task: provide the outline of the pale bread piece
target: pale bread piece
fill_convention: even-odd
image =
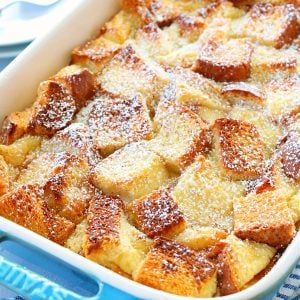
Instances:
[[[199,251],[217,245],[221,240],[226,238],[228,234],[227,232],[221,229],[216,228],[212,227],[191,226],[188,227],[181,233],[177,236],[175,238],[176,241],[194,250]]]
[[[0,198],[0,215],[25,227],[51,240],[60,244],[63,244],[68,237],[73,231],[75,229],[75,225],[71,222],[62,217],[58,216],[52,208],[50,208],[46,201],[42,200],[44,197],[44,193],[43,189],[37,185],[25,185],[7,194]]]
[[[1,129],[0,133],[1,139],[1,143],[8,145],[20,138],[28,132],[28,127],[32,111],[31,109],[27,109],[21,112],[14,112],[4,118]]]
[[[9,180],[9,169],[7,164],[3,157],[0,154],[0,196],[8,192],[10,183]]]
[[[56,133],[51,139],[47,140],[43,140],[41,146],[40,153],[51,153],[68,152],[77,156],[83,159],[92,167],[98,164],[102,158],[98,150],[97,150],[95,138],[93,131],[86,125],[82,123],[73,123],[64,129]],[[1,151],[1,145],[0,147],[0,153]]]
[[[266,158],[271,158],[273,154],[274,150],[277,146],[278,141],[282,135],[282,128],[272,120],[265,110],[261,109],[257,109],[256,107],[249,107],[245,105],[239,105],[239,103],[234,106],[228,115],[229,118],[237,120],[249,122],[255,126],[261,138],[261,141],[264,147],[264,153]]]
[[[229,108],[229,104],[222,96],[221,87],[215,82],[202,76],[202,75],[195,73],[188,69],[186,69],[179,67],[174,68],[167,68],[167,70],[172,76],[172,80],[170,84],[165,88],[163,93],[162,98],[166,100],[171,100],[176,102],[179,104],[189,106],[201,106],[222,111],[227,111]]]
[[[168,166],[173,171],[178,172],[182,171],[193,162],[196,156],[200,153],[207,153],[211,147],[211,137],[209,128],[199,116],[184,106],[168,101],[164,101],[159,104],[156,113],[154,123],[158,131],[157,135],[149,142],[150,149],[156,152],[165,159]]]
[[[110,268],[117,266],[126,273],[131,275],[137,267],[137,266],[144,258],[151,244],[151,240],[147,239],[145,235],[144,235],[128,223],[124,214],[123,201],[117,196],[98,195],[91,201],[87,221],[87,226],[83,244],[83,252],[84,256],[100,264]]]
[[[174,199],[178,204],[179,208],[183,213],[189,225],[204,226],[212,227],[227,231],[231,231],[233,227],[233,201],[243,195],[244,189],[243,185],[237,182],[231,181],[222,175],[216,163],[210,160],[205,160],[204,157],[200,157],[180,176],[178,183],[171,194]]]
[[[224,241],[226,246],[218,257],[219,265],[219,271],[218,275],[220,294],[225,295],[231,294],[239,291],[256,275],[264,269],[265,269],[277,251],[275,249],[267,245],[246,240],[244,241],[239,239],[233,235],[229,235]]]
[[[179,210],[178,206],[167,189],[160,189],[153,192],[146,196],[139,199],[135,200],[130,204],[128,208],[129,212],[132,216],[134,222],[141,231],[151,238],[159,236],[172,237],[184,230],[186,224],[183,213]]]
[[[77,109],[75,100],[70,94],[63,86],[63,85],[52,80],[48,80],[41,83],[38,90],[38,95],[37,99],[33,105],[32,109],[32,113],[28,127],[28,132],[38,135],[47,136],[51,136],[58,131],[68,126],[72,121],[75,115]]]
[[[97,81],[102,91],[118,97],[131,98],[140,95],[143,100],[146,101],[148,108],[153,109],[156,107],[160,93],[165,86],[169,83],[169,79],[167,73],[164,72],[162,68],[140,54],[132,45],[127,45],[120,50],[108,64],[106,64],[102,71],[98,74]]]
[[[59,153],[45,153],[32,160],[26,168],[22,169],[17,179],[13,184],[13,189],[17,189],[25,185],[40,186],[43,190],[44,199],[48,204],[52,208],[60,215],[77,224],[84,218],[89,201],[93,194],[93,189],[86,179],[89,172],[89,168],[86,162],[82,159],[67,152],[61,152]]]
[[[189,108],[194,112],[203,120],[210,126],[211,126],[214,124],[215,120],[226,117],[227,116],[227,112],[225,111],[213,109],[203,106],[190,106]]]
[[[291,214],[295,223],[299,222],[300,220],[300,190],[297,191],[292,197],[287,200],[288,206],[290,208],[291,212]],[[298,187],[299,189],[299,186]]]
[[[297,20],[296,8],[290,4],[275,6],[270,3],[259,3],[252,6],[248,13],[243,17],[237,20],[232,23],[232,35],[235,37],[250,37],[253,41],[263,45],[270,46],[277,48],[281,48],[286,45],[290,44],[299,32],[299,26]]]
[[[67,240],[65,241],[64,246],[65,247],[71,250],[76,253],[81,254],[82,254],[83,250],[83,243],[86,231],[87,223],[87,219],[83,219],[76,227],[73,233],[69,236]]]
[[[107,156],[116,150],[131,142],[136,142],[140,140],[150,140],[153,134],[152,129],[152,124],[146,104],[138,96],[131,98],[118,98],[104,97],[94,100],[89,115],[88,124],[89,128],[95,133],[95,144],[103,156]]]
[[[21,167],[26,159],[26,157],[36,150],[40,145],[42,140],[40,137],[28,135],[17,140],[13,143],[9,145],[0,145],[0,155],[2,155],[6,162],[10,164],[15,167]]]
[[[210,40],[202,46],[198,57],[192,68],[193,71],[200,73],[206,77],[219,81],[239,81],[246,80],[250,74],[250,64],[253,47],[249,39],[245,38],[246,39],[234,39],[226,41],[216,41]]]
[[[241,180],[243,179],[259,177],[262,172],[264,158],[263,145],[256,127],[252,123],[230,119],[222,118],[224,119],[217,119],[213,126],[214,137],[217,157],[221,168],[225,174],[233,179]]]
[[[139,198],[148,194],[153,190],[157,189],[168,183],[170,176],[161,157],[151,151],[149,151],[144,143],[132,143],[117,151],[108,157],[102,160],[96,167],[90,176],[92,183],[106,194],[120,195],[123,201],[129,202],[135,199]]]
[[[249,239],[258,242],[265,243],[278,248],[287,246],[294,236],[295,227],[287,202],[285,195],[285,190],[281,189],[273,191],[268,191],[258,194],[250,194],[245,197],[240,198],[234,205],[234,232],[237,237],[244,239]]]
[[[158,238],[147,255],[145,259],[138,267],[138,268],[133,275],[133,279],[138,282],[149,286],[158,289],[173,293],[179,295],[199,297],[212,297],[216,291],[216,274],[218,269],[202,255],[174,241],[163,238]]]
[[[70,94],[74,98],[76,105],[78,111],[87,104],[86,103],[95,95],[97,89],[95,77],[87,68],[83,68],[77,65],[71,65],[62,69],[56,74],[49,79],[61,84]]]

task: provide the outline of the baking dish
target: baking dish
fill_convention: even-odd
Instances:
[[[107,0],[86,0],[78,2],[63,20],[59,21],[53,28],[29,47],[5,70],[0,74],[0,119],[10,112],[22,109],[33,101],[38,84],[56,72],[62,67],[68,63],[70,50],[81,43],[98,30],[100,25],[112,16],[119,9],[119,1]],[[144,286],[125,278],[70,251],[7,220],[0,218],[0,239],[9,238],[15,239],[30,246],[34,246],[37,251],[44,251],[79,269],[97,281],[99,286],[98,294],[89,299],[103,299],[109,295],[112,299],[131,299],[126,293],[142,299],[192,299],[173,295]],[[83,297],[56,285],[41,277],[25,270],[21,267],[0,257],[0,282],[15,290],[29,299],[84,299]],[[300,257],[300,233],[288,248],[269,274],[257,283],[246,290],[233,295],[215,299],[255,299],[269,293],[291,270]],[[125,293],[117,293],[112,287],[116,287]]]

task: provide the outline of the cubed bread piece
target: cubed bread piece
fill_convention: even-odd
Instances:
[[[172,196],[178,204],[179,208],[183,213],[189,225],[204,226],[218,228],[227,231],[231,231],[233,227],[233,201],[243,195],[244,189],[241,183],[231,181],[224,177],[222,175],[216,163],[201,157],[196,160],[197,161],[184,172],[179,179],[178,183],[172,192]]]
[[[227,116],[227,112],[225,111],[217,110],[213,109],[203,106],[190,106],[190,109],[194,112],[203,120],[210,126],[212,126],[214,123],[216,119],[218,119],[223,118]]]
[[[260,89],[256,86],[255,85],[243,82],[235,82],[237,83],[232,83],[224,84],[223,88],[222,89],[222,95],[227,98],[229,102],[234,103],[243,100],[259,104],[263,104],[265,96],[261,89]]]
[[[120,195],[122,199],[129,202],[134,199],[139,198],[148,194],[152,191],[159,188],[167,183],[170,178],[163,161],[157,154],[146,149],[145,143],[134,143],[128,145],[114,153],[100,162],[90,176],[91,180],[95,186],[107,194]]]
[[[250,62],[253,48],[249,39],[234,39],[226,41],[209,41],[201,47],[199,55],[193,67],[192,66],[193,71],[200,73],[206,77],[219,81],[241,81],[247,79],[250,74]]]
[[[282,49],[278,50],[271,47],[259,46],[254,49],[251,61],[251,79],[260,82],[267,82],[275,78],[285,78],[297,70],[297,58],[298,54],[296,50],[292,49]]]
[[[8,145],[12,143],[16,140],[20,138],[28,132],[28,127],[32,111],[31,109],[26,109],[25,111],[19,112],[14,112],[7,116],[4,119],[0,133],[0,137],[1,143]]]
[[[114,42],[106,39],[100,36],[99,38],[89,41],[73,50],[71,56],[71,63],[80,65],[89,68],[92,72],[96,73],[103,68],[106,63],[120,50],[121,46]]]
[[[205,153],[209,151],[211,146],[211,134],[207,125],[199,116],[184,106],[168,101],[164,101],[159,104],[154,121],[156,128],[157,126],[158,133],[149,143],[149,147],[165,159],[169,167],[175,172],[182,171],[193,162],[196,156],[200,153]]]
[[[164,189],[159,190],[155,191],[148,195],[134,201],[130,205],[129,210],[133,217],[135,223],[140,230],[146,234],[151,238],[159,236],[163,236],[170,237],[174,236],[184,230],[185,226],[185,222],[183,213],[179,210],[178,206],[174,201],[168,190]]]
[[[280,119],[280,117],[284,116],[299,108],[300,81],[300,75],[294,75],[296,76],[291,76],[285,79],[274,80],[269,83],[265,85],[266,97],[266,107],[270,115],[276,119]]]
[[[265,243],[278,248],[287,246],[293,237],[295,228],[293,220],[287,205],[287,201],[284,194],[284,191],[279,189],[274,191],[269,191],[259,194],[250,194],[245,197],[239,199],[234,206],[234,234],[240,238],[253,240],[257,242]]]
[[[32,184],[33,185],[39,185],[44,191],[44,198],[51,208],[55,209],[58,214],[70,220],[75,223],[80,223],[86,213],[86,209],[89,201],[93,193],[93,188],[88,184],[87,177],[89,170],[87,163],[83,160],[67,152],[61,152],[59,153],[48,153],[40,155],[30,163],[27,167],[22,170],[13,187],[18,188],[24,185]]]
[[[265,269],[277,251],[275,249],[267,245],[246,240],[244,241],[239,239],[233,235],[229,235],[225,241],[226,245],[222,252],[218,257],[219,265],[218,279],[219,283],[220,293],[222,295],[228,295],[240,291],[245,285],[248,282],[256,275],[264,269]]]
[[[76,112],[76,104],[74,99],[69,93],[61,84],[54,81],[49,80],[41,83],[38,90],[38,97],[32,108],[32,113],[28,127],[29,128],[29,132],[38,135],[52,136],[53,134],[69,125],[73,119]]]
[[[196,252],[176,242],[162,238],[158,238],[155,242],[149,253],[147,255],[145,260],[141,263],[136,271],[133,275],[133,279],[136,281],[154,288],[159,289],[179,295],[199,297],[212,297],[216,291],[216,276],[217,270],[215,266],[199,253]]]
[[[221,229],[211,227],[191,226],[189,227],[188,227],[181,233],[177,236],[175,238],[176,241],[194,250],[198,251],[209,247],[214,246],[221,240],[226,238],[228,234],[227,232]]]
[[[8,192],[9,186],[9,171],[8,166],[6,162],[2,156],[0,154],[0,196]]]
[[[89,114],[88,124],[95,134],[96,145],[102,155],[106,156],[120,148],[131,142],[136,142],[143,139],[147,140],[152,137],[152,124],[146,104],[137,96],[130,98],[116,98],[104,97],[94,101]]]
[[[233,37],[250,37],[255,42],[268,46],[272,46],[276,48],[280,48],[292,42],[299,32],[299,28],[295,6],[290,4],[275,6],[270,3],[258,3],[253,6],[245,16],[237,20],[232,23]]]
[[[68,237],[73,231],[75,227],[73,223],[57,215],[54,210],[50,208],[46,201],[43,200],[44,194],[43,189],[37,185],[25,185],[3,196],[0,200],[0,215],[17,223],[31,230],[60,244],[63,244]]]
[[[41,142],[41,138],[40,137],[27,135],[17,140],[13,143],[9,145],[0,145],[0,155],[2,155],[6,162],[10,164],[15,167],[21,167],[25,160],[27,156],[28,155],[39,147]]]
[[[290,208],[291,212],[291,214],[295,223],[299,222],[300,220],[300,190],[297,191],[292,197],[288,199],[288,207]]]
[[[296,182],[300,182],[300,132],[295,131],[291,131],[285,138],[282,143],[280,147],[281,153],[281,158],[284,171],[287,176],[293,178]]]
[[[264,157],[263,146],[258,132],[255,126],[248,122],[224,118],[216,120],[213,129],[216,148],[221,167],[226,175],[234,179],[240,180],[242,179],[258,177],[262,172]]]
[[[82,255],[84,238],[85,236],[87,224],[87,220],[85,219],[78,224],[77,225],[74,231],[68,238],[65,242],[64,245],[66,247],[74,252],[75,252]]]
[[[94,75],[86,68],[82,68],[77,65],[71,65],[64,68],[58,73],[54,76],[49,79],[56,82],[61,83],[66,90],[71,94],[75,101],[76,106],[78,111],[80,109],[95,95],[97,87],[96,86],[96,81]]]
[[[145,100],[149,108],[153,108],[156,107],[161,91],[168,84],[169,79],[166,73],[157,65],[153,62],[144,58],[130,45],[128,45],[118,52],[114,57],[103,69],[98,75],[98,79],[97,80],[100,87],[104,92],[117,96],[127,98],[131,98],[141,94],[142,99]]]
[[[171,82],[164,90],[162,95],[162,99],[175,101],[179,104],[189,106],[201,106],[222,111],[226,111],[229,109],[229,105],[227,101],[223,98],[221,93],[221,89],[218,84],[211,80],[206,78],[199,74],[195,73],[188,69],[186,69],[179,67],[174,68],[168,68],[167,71],[171,74],[172,78]]]
[[[96,147],[96,143],[94,134],[92,130],[86,125],[82,123],[73,123],[64,129],[58,132],[49,140],[43,140],[41,147],[41,153],[51,153],[68,152],[80,157],[86,161],[90,166],[94,166],[98,164],[101,160],[101,156]],[[1,145],[0,147],[0,153],[1,151]]]
[[[137,266],[144,258],[146,253],[149,249],[151,242],[140,232],[128,223],[124,215],[122,200],[117,196],[98,195],[91,201],[88,214],[86,235],[85,235],[83,247],[83,252],[86,257],[107,267],[112,268],[116,266],[120,267],[125,272],[129,274],[133,273]]]
[[[261,141],[263,145],[264,153],[266,158],[271,158],[277,145],[278,141],[282,135],[282,130],[280,126],[277,125],[267,113],[265,110],[259,109],[255,106],[251,107],[239,103],[234,106],[228,115],[229,118],[241,121],[245,121],[250,123],[255,126],[261,138]]]

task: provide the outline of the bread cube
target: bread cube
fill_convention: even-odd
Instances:
[[[220,164],[221,167],[225,174],[230,177],[238,180],[257,177],[262,173],[264,157],[263,146],[258,132],[255,126],[248,122],[224,118],[216,120],[213,129],[216,149]]]
[[[290,44],[297,36],[299,32],[299,28],[295,6],[290,4],[275,6],[270,3],[259,3],[252,6],[248,13],[243,17],[237,20],[232,23],[233,37],[250,37],[253,41],[263,45],[270,46],[277,48],[281,48],[286,45]]]
[[[49,80],[41,83],[38,90],[38,97],[32,108],[32,113],[28,127],[29,132],[37,135],[48,136],[52,136],[53,134],[69,125],[73,119],[76,112],[76,104],[74,99],[64,87],[60,84],[54,81]]]
[[[122,199],[128,202],[146,195],[152,191],[159,188],[167,183],[170,177],[162,159],[156,154],[146,149],[145,143],[134,143],[128,145],[114,153],[100,162],[90,176],[91,180],[95,186],[107,194],[120,195]]]
[[[169,101],[159,103],[154,122],[156,127],[158,128],[158,133],[149,143],[149,147],[165,159],[169,167],[175,172],[182,171],[193,162],[196,156],[200,153],[205,153],[209,151],[211,146],[211,138],[209,129],[206,123],[196,114],[184,106],[178,105]]]
[[[51,240],[60,244],[63,244],[68,237],[73,231],[75,227],[73,223],[57,215],[54,210],[50,208],[46,201],[42,200],[44,197],[44,189],[37,185],[25,185],[5,195],[0,200],[0,215],[29,229]]]
[[[69,249],[78,254],[82,255],[83,253],[83,244],[86,231],[87,224],[87,220],[85,219],[78,224],[77,225],[73,233],[69,236],[67,240],[65,241],[64,246],[65,247]]]
[[[19,112],[14,112],[7,116],[5,118],[2,124],[2,127],[0,133],[1,139],[1,143],[8,145],[20,138],[28,132],[28,127],[32,111],[31,109],[26,109],[25,111]]]
[[[291,214],[295,223],[299,222],[300,220],[300,191],[298,190],[292,197],[288,199],[288,207],[290,208],[291,212]]]
[[[159,189],[161,190],[154,191],[150,194],[134,201],[129,205],[129,210],[133,217],[135,223],[140,230],[146,234],[151,238],[158,236],[162,236],[171,237],[181,232],[185,227],[185,223],[184,216],[172,198],[169,192],[165,189]]]
[[[243,195],[244,189],[243,185],[237,182],[231,181],[222,175],[216,163],[210,160],[205,160],[204,157],[200,157],[180,176],[178,183],[171,194],[186,218],[188,225],[218,228],[227,231],[231,231],[233,227],[233,201]]]
[[[293,237],[295,229],[293,220],[288,207],[286,198],[283,191],[279,189],[274,191],[268,191],[258,194],[250,194],[245,197],[239,199],[234,206],[234,232],[236,236],[242,239],[249,239],[257,242],[269,244],[271,246],[279,248],[287,246]]]
[[[3,157],[0,154],[0,196],[8,192],[9,188],[9,170],[7,165]]]
[[[98,164],[101,160],[101,156],[99,152],[96,147],[96,143],[94,134],[92,130],[86,125],[82,123],[73,123],[64,129],[56,133],[51,139],[42,141],[40,153],[53,153],[68,152],[77,156],[83,159],[92,167]],[[1,145],[0,147],[0,153],[1,151]]]
[[[144,259],[145,255],[149,248],[151,242],[140,232],[128,223],[124,215],[122,200],[117,196],[97,195],[91,202],[88,214],[86,234],[84,238],[83,248],[83,252],[86,257],[107,267],[112,268],[115,266],[119,267],[128,274],[132,274],[140,262]]]
[[[194,250],[199,251],[218,244],[221,240],[226,238],[228,234],[227,232],[221,229],[216,228],[212,227],[191,226],[188,227],[181,233],[177,236],[175,238],[176,241]]]
[[[192,68],[196,72],[200,73],[206,77],[211,78],[217,81],[239,81],[246,80],[250,74],[250,62],[253,48],[249,39],[232,39],[234,40],[222,41],[216,41],[210,40],[202,46],[198,57]]]
[[[246,240],[244,241],[239,239],[233,235],[229,235],[225,241],[224,241],[226,245],[222,252],[218,258],[220,271],[219,274],[219,286],[221,295],[228,295],[239,291],[257,274],[267,267],[276,252],[275,249],[267,245]]]
[[[54,76],[49,79],[64,85],[63,86],[70,94],[74,98],[77,110],[81,109],[95,94],[97,88],[96,85],[96,81],[94,75],[86,68],[82,68],[77,65],[71,65],[64,68],[58,73]]]
[[[96,138],[96,146],[100,151],[102,155],[106,156],[120,148],[131,142],[136,142],[143,139],[147,140],[152,137],[152,124],[146,104],[137,96],[132,98],[116,98],[104,97],[94,101],[89,114],[88,126],[94,131]]]
[[[167,74],[157,65],[154,62],[142,57],[133,46],[129,45],[118,52],[110,62],[106,64],[102,71],[98,75],[97,81],[102,91],[118,97],[131,98],[139,94],[142,98],[147,103],[148,107],[152,109],[156,107],[159,96],[162,90],[169,81]]]
[[[216,267],[203,256],[200,254],[176,242],[162,238],[158,238],[147,255],[145,260],[140,265],[133,275],[133,279],[136,281],[154,288],[159,289],[179,295],[195,297],[212,297],[216,291]]]

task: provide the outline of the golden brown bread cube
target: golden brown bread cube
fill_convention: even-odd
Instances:
[[[255,103],[262,104],[264,101],[265,96],[261,89],[256,86],[255,85],[243,82],[236,82],[232,83],[224,84],[224,85],[222,89],[222,95],[224,95],[229,102],[234,103],[239,101],[244,100]]]
[[[231,119],[222,118],[215,121],[213,128],[216,149],[220,164],[225,174],[234,179],[254,178],[259,176],[262,172],[264,157],[262,142],[255,126],[248,122]]]
[[[87,220],[86,234],[84,238],[83,249],[83,254],[88,258],[110,268],[120,267],[123,272],[131,275],[137,267],[137,266],[144,258],[146,253],[149,249],[151,242],[148,238],[128,223],[124,215],[123,207],[123,203],[118,196],[96,195],[96,197],[91,201]]]
[[[127,45],[116,54],[110,62],[106,64],[102,71],[98,74],[97,81],[102,91],[114,96],[128,98],[134,97],[137,95],[141,95],[142,99],[146,102],[149,108],[153,109],[157,104],[162,89],[168,84],[169,80],[167,75],[160,66],[156,65],[154,62],[142,57],[132,45]]]
[[[51,136],[58,131],[64,128],[70,124],[74,117],[76,112],[76,104],[74,99],[69,93],[61,84],[51,80],[40,83],[38,91],[38,97],[32,108],[32,113],[28,127],[29,128],[29,132],[38,135],[47,136]]]
[[[16,140],[20,138],[28,132],[28,127],[32,111],[31,112],[31,108],[21,112],[14,112],[7,116],[5,118],[2,124],[2,127],[0,133],[1,139],[1,143],[8,145],[12,143]]]
[[[175,202],[168,190],[164,189],[159,189],[161,190],[154,191],[150,194],[134,201],[129,205],[129,210],[133,217],[135,223],[140,230],[146,234],[151,238],[159,236],[171,237],[183,231],[186,226],[183,213],[179,210],[178,206]]]
[[[51,153],[68,152],[77,156],[85,160],[90,166],[94,166],[98,164],[101,160],[101,156],[99,152],[96,147],[95,137],[92,130],[86,125],[82,123],[73,123],[64,129],[56,133],[51,139],[47,140],[43,140],[41,147],[41,153]],[[0,147],[0,153],[1,151],[1,145]]]
[[[216,291],[216,276],[217,268],[202,255],[174,241],[163,238],[158,238],[147,255],[145,260],[141,263],[136,271],[133,275],[134,280],[141,283],[157,289],[159,289],[179,295],[199,297],[212,297]]]
[[[95,78],[93,74],[86,68],[82,68],[76,65],[72,65],[64,68],[58,73],[49,79],[61,84],[70,94],[74,98],[76,105],[78,111],[95,95],[97,87]]]
[[[6,162],[2,156],[0,154],[0,196],[8,192],[9,188],[9,170]]]
[[[287,246],[292,239],[294,234],[295,228],[293,220],[285,197],[284,190],[267,191],[259,194],[250,194],[245,197],[239,199],[234,206],[234,231],[235,235],[242,239],[249,239],[258,242],[265,243],[278,248]]]
[[[233,37],[250,37],[255,42],[268,46],[272,46],[276,48],[280,48],[292,42],[294,38],[298,35],[299,31],[295,6],[290,4],[275,6],[270,3],[259,3],[252,6],[248,13],[243,17],[232,23]]]
[[[43,188],[37,185],[25,185],[3,196],[0,200],[0,215],[17,223],[51,240],[60,244],[63,244],[64,242],[73,231],[75,227],[73,223],[57,215],[54,210],[50,208],[46,201],[43,200],[44,196]]]
[[[92,183],[106,194],[120,195],[123,201],[130,201],[148,194],[153,190],[157,189],[168,183],[170,176],[161,157],[147,149],[145,143],[132,143],[117,151],[100,162],[93,171],[90,176]]]
[[[158,133],[149,143],[149,147],[165,159],[168,166],[175,172],[182,171],[193,162],[196,156],[201,153],[205,153],[209,151],[211,146],[211,134],[208,126],[199,116],[184,106],[168,101],[164,101],[159,104],[154,121],[155,126],[157,127]]]
[[[227,41],[209,41],[201,47],[199,56],[192,67],[193,71],[200,73],[206,77],[211,78],[217,81],[239,81],[246,80],[250,74],[250,63],[253,47],[249,39],[234,39]]]
[[[77,224],[75,229],[73,233],[69,236],[67,240],[65,241],[64,246],[76,253],[80,254],[81,256],[83,253],[83,243],[86,231],[87,222],[87,218],[80,222],[82,223]]]
[[[178,183],[171,194],[174,199],[178,204],[179,208],[183,213],[187,221],[188,225],[218,228],[230,232],[233,227],[233,201],[242,196],[244,192],[244,188],[242,184],[238,182],[232,181],[222,175],[216,163],[210,160],[205,160],[204,157],[200,157],[180,176]]]
[[[285,138],[282,143],[280,147],[281,155],[281,159],[284,171],[287,176],[294,179],[296,182],[300,182],[300,132],[295,131],[291,131]]]
[[[90,110],[88,122],[89,127],[93,130],[96,136],[95,141],[97,147],[102,155],[106,156],[120,148],[131,142],[136,142],[143,139],[147,140],[152,137],[152,124],[146,104],[137,96],[130,98],[117,98],[103,97],[95,100],[92,105]]]
[[[288,205],[291,211],[292,216],[295,223],[299,222],[300,218],[300,190],[299,190],[289,199],[288,200]]]
[[[239,291],[257,274],[267,267],[276,252],[275,249],[267,245],[246,240],[244,241],[239,239],[233,235],[229,235],[225,241],[225,247],[218,258],[219,264],[218,280],[220,292],[221,295],[228,295]]]

